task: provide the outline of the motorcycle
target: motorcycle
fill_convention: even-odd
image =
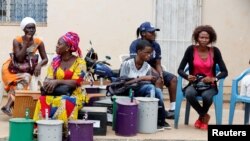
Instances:
[[[114,72],[110,67],[111,66],[107,61],[111,59],[111,57],[109,56],[105,56],[105,59],[100,61],[99,59],[98,61],[98,55],[94,50],[92,46],[92,42],[90,41],[91,48],[88,51],[85,57],[85,59],[87,66],[87,73],[85,79],[89,80],[90,82],[94,82],[95,80],[106,79],[110,80],[112,83],[118,76],[118,72]]]

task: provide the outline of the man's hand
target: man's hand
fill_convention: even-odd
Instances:
[[[162,85],[164,85],[164,80],[163,73],[160,73],[160,77],[162,82]]]
[[[148,76],[144,76],[140,77],[141,80],[146,81],[150,81],[155,82],[157,78],[156,77],[151,75],[146,75]]]

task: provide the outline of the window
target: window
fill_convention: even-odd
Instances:
[[[1,4],[0,2],[0,14],[1,20],[6,17],[6,0],[0,0]]]
[[[46,24],[47,22],[47,0],[0,0],[0,24],[19,24],[20,22],[23,18],[28,16],[34,18],[37,23],[42,24]]]

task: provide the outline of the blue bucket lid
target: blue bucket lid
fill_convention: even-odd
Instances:
[[[12,118],[8,121],[12,122],[21,123],[31,123],[36,122],[32,119],[20,118]]]

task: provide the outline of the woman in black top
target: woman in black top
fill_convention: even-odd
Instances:
[[[196,28],[193,33],[192,37],[195,44],[188,47],[186,51],[178,69],[178,74],[190,82],[185,88],[184,91],[186,98],[191,105],[197,112],[199,114],[199,118],[196,120],[195,125],[196,128],[204,129],[206,130],[208,126],[208,122],[210,117],[207,113],[213,101],[213,97],[218,92],[216,83],[219,79],[224,78],[228,75],[228,71],[222,58],[220,51],[217,47],[213,47],[212,44],[216,42],[217,36],[214,30],[211,26],[207,25],[201,25]],[[191,84],[197,80],[196,74],[197,76],[199,73],[206,76],[200,80],[206,84],[211,84],[210,88],[206,90],[198,90]],[[203,102],[202,106],[196,98],[196,96],[202,96]],[[218,64],[220,69],[220,73],[216,76],[216,64]],[[184,70],[188,63],[189,69],[189,75]]]

